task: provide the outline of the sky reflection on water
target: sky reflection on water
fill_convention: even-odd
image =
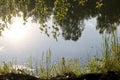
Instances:
[[[18,63],[22,63],[28,60],[28,57],[32,56],[34,60],[38,58],[39,59],[41,60],[41,57],[43,52],[46,53],[46,51],[50,49],[52,53],[52,60],[55,61],[61,58],[61,57],[72,58],[82,58],[82,60],[87,60],[88,57],[96,55],[97,53],[101,55],[100,53],[102,46],[102,35],[98,33],[100,32],[96,30],[96,17],[88,20],[85,20],[85,28],[83,32],[82,33],[81,37],[76,41],[68,40],[64,40],[62,36],[59,37],[57,41],[51,37],[47,37],[45,34],[41,34],[38,27],[39,27],[39,25],[34,23],[30,23],[29,20],[27,24],[26,22],[27,33],[28,33],[24,39],[19,42],[15,43],[14,39],[11,38],[11,40],[3,36],[0,39],[0,61],[9,61],[13,59],[13,58],[17,59]],[[48,23],[51,24],[51,23],[52,22]]]

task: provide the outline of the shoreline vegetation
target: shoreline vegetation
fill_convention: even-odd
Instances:
[[[36,64],[34,68],[33,69],[33,64],[31,56],[28,62],[30,64],[26,67],[17,65],[15,67],[14,62],[8,62],[10,63],[3,62],[2,66],[1,64],[0,67],[0,80],[120,80],[120,48],[119,39],[115,33],[111,34],[113,35],[108,36],[108,35],[103,38],[104,40],[103,49],[101,55],[102,53],[102,58],[97,57],[91,58],[90,59],[86,65],[81,66],[80,61],[80,59],[65,59],[63,56],[59,61],[54,64],[51,63],[51,52],[52,51],[48,50],[45,56],[43,54],[41,62],[40,64],[37,64],[37,62],[35,62]]]

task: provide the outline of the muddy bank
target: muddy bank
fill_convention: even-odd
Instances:
[[[48,80],[120,80],[120,72],[116,72],[110,71],[106,73],[90,73],[81,75],[76,77],[76,76],[74,75],[70,76],[72,75],[61,76],[57,76],[50,79],[47,79]],[[32,76],[24,74],[19,74],[11,73],[7,73],[9,74],[1,75],[0,76],[0,80],[46,80],[46,79],[42,79]]]

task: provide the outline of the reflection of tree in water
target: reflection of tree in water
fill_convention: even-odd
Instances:
[[[71,0],[69,2],[71,5],[68,10],[66,15],[63,20],[59,23],[61,26],[63,32],[63,36],[64,38],[70,40],[68,39],[77,40],[81,35],[81,33],[83,29],[84,25],[83,26],[84,19],[91,19],[92,17],[96,17],[97,15],[97,24],[96,29],[99,29],[99,32],[102,33],[105,31],[109,33],[112,31],[114,31],[119,24],[120,22],[120,7],[119,5],[120,1],[118,0],[112,0],[108,2],[107,0],[101,1],[103,0],[100,0],[99,4],[101,4],[101,6],[97,8],[97,0],[88,0],[88,1],[84,3],[84,6],[80,5],[79,5],[77,1],[76,2]]]
[[[67,40],[71,40],[70,39],[74,40],[78,40],[81,35],[82,29],[83,31],[84,23],[83,24],[84,20],[83,22],[84,17],[80,15],[79,10],[80,12],[79,5],[75,2],[74,2],[71,0],[70,4],[72,3],[71,7],[70,5],[69,7],[67,12],[64,18],[61,22],[59,22],[60,27],[61,25],[62,33],[63,37]]]
[[[111,1],[103,0],[4,0],[0,2],[1,6],[0,11],[0,16],[5,23],[0,25],[0,30],[3,30],[5,26],[6,22],[11,22],[11,17],[16,15],[20,11],[24,12],[23,13],[23,19],[26,20],[27,20],[28,17],[32,16],[35,21],[39,21],[42,25],[44,25],[39,28],[48,35],[49,35],[47,30],[48,28],[49,27],[44,24],[50,17],[50,15],[54,15],[54,24],[60,25],[60,29],[61,27],[63,37],[67,40],[73,40],[75,41],[79,39],[84,28],[84,20],[86,19],[90,19],[93,17],[97,17],[97,24],[96,29],[99,29],[100,33],[102,33],[105,31],[110,33],[112,31],[116,29],[120,22],[120,5],[119,7],[120,0],[109,0]],[[54,27],[56,31],[54,31],[54,34],[53,34],[56,39],[57,36],[57,32],[60,31],[56,28],[58,27]]]
[[[116,29],[116,28],[120,23],[120,4],[119,6],[120,0],[112,0],[108,2],[109,1],[104,0],[104,4],[101,9],[99,15],[97,19],[97,29],[100,29],[100,33],[103,33],[105,30],[109,33],[114,30]]]

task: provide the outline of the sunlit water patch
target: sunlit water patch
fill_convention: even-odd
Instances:
[[[1,55],[0,61],[9,61],[13,59],[13,58],[17,59],[18,63],[22,63],[26,62],[28,57],[31,56],[32,56],[35,61],[37,57],[38,61],[40,61],[43,53],[47,53],[45,52],[50,49],[51,51],[52,58],[53,62],[58,60],[59,59],[63,57],[68,58],[80,58],[85,61],[87,61],[87,57],[88,58],[92,56],[96,55],[97,52],[99,56],[99,54],[102,55],[98,52],[101,50],[102,42],[102,35],[99,34],[99,31],[96,30],[96,17],[84,21],[85,25],[84,31],[83,31],[81,36],[78,41],[67,40],[63,40],[65,39],[61,36],[58,37],[58,41],[56,41],[52,36],[48,37],[44,34],[41,34],[39,28],[40,25],[39,24],[31,23],[31,22],[29,19],[25,26],[21,23],[23,23],[21,19],[22,18],[19,18],[15,19],[14,23],[12,24],[10,29],[5,31],[3,35],[0,39],[0,46],[1,44],[0,51],[0,57]],[[51,25],[52,23],[52,21],[51,21],[47,23]],[[17,27],[20,26],[22,27]],[[16,31],[18,32],[15,32]]]

